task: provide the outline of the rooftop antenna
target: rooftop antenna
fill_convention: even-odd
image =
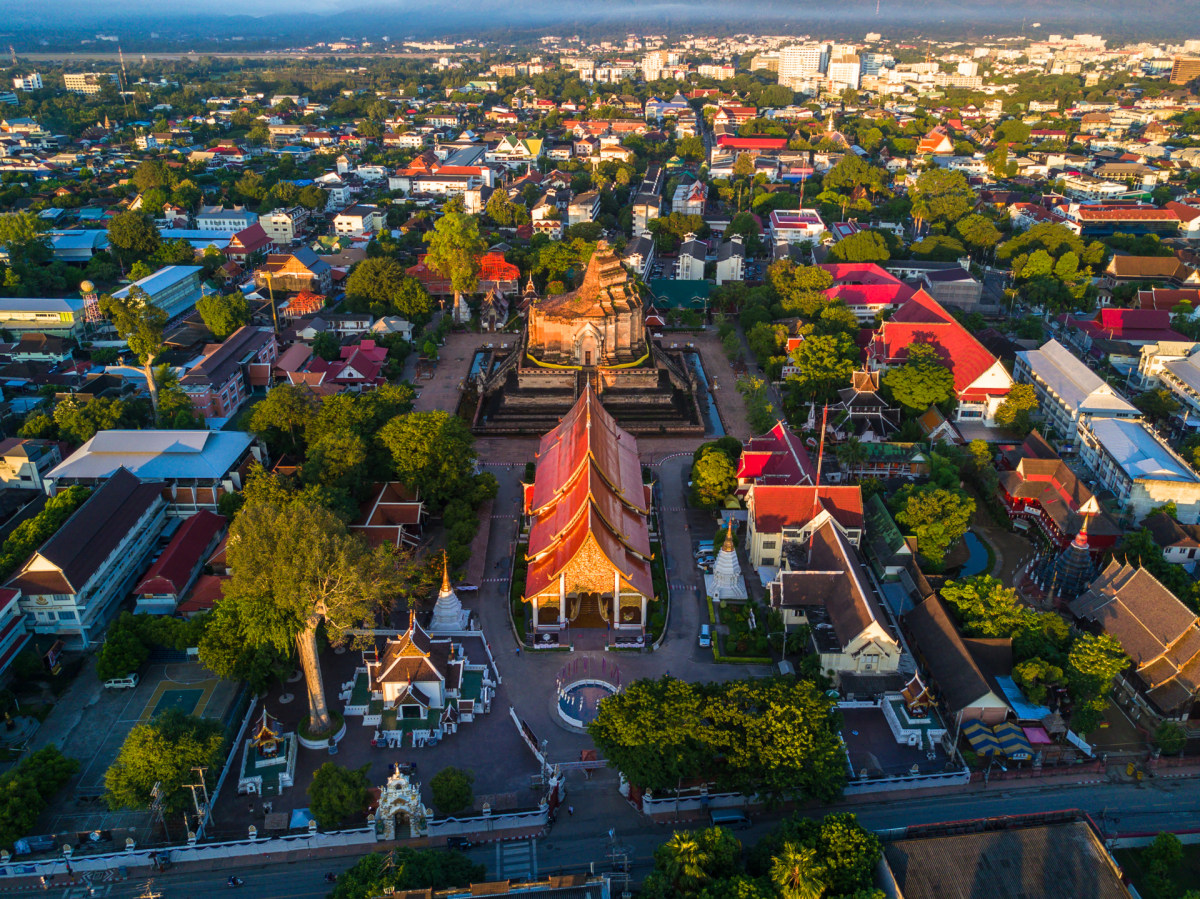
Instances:
[[[126,114],[128,117],[128,102],[125,95],[128,89],[128,78],[122,50],[118,44],[118,52],[121,72],[120,79],[121,94],[124,108]],[[135,113],[136,111],[136,103],[135,105]]]
[[[17,55],[14,48],[11,42],[8,46],[12,62],[13,67],[18,67],[18,62]]]
[[[819,503],[819,491],[823,459],[823,454],[828,408],[827,401],[823,409],[822,421],[816,473],[816,483],[814,487],[812,511],[810,515],[810,520],[815,519],[817,507]],[[809,546],[809,557],[811,560],[811,552],[815,536],[815,527],[811,527],[810,531]]]

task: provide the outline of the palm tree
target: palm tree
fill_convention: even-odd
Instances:
[[[836,448],[835,453],[838,460],[848,469],[852,469],[866,460],[866,452],[859,438],[850,436],[847,441]]]
[[[675,888],[683,892],[695,891],[707,878],[707,853],[693,832],[677,832],[658,850],[662,857],[656,860]]]
[[[817,854],[815,850],[807,847],[798,847],[789,842],[784,844],[773,860],[770,875],[772,881],[784,899],[820,899],[826,889],[822,869],[816,862]]]

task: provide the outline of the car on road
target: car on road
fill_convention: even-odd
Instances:
[[[136,688],[139,682],[139,675],[134,673],[123,677],[112,678],[104,682],[105,689],[129,689]]]
[[[702,624],[700,628],[699,639],[698,637],[699,646],[705,648],[711,647],[711,626],[708,624]]]

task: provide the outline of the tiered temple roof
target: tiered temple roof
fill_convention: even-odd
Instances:
[[[603,408],[589,384],[561,423],[541,439],[535,483],[526,489],[526,513],[533,518],[528,548],[529,564],[525,595],[532,598],[552,586],[557,578],[584,550],[591,540],[629,587],[653,598],[647,517],[650,504],[649,488],[643,483],[635,438],[621,428]]]

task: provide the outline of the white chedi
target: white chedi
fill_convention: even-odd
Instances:
[[[433,611],[433,615],[428,629],[431,633],[444,632],[454,632],[463,630],[463,611],[461,602],[450,585],[448,574],[448,562],[444,553],[443,582]]]
[[[727,530],[724,542],[715,560],[713,573],[705,577],[708,594],[715,600],[745,600],[748,596],[732,535],[733,529],[732,522]]]

